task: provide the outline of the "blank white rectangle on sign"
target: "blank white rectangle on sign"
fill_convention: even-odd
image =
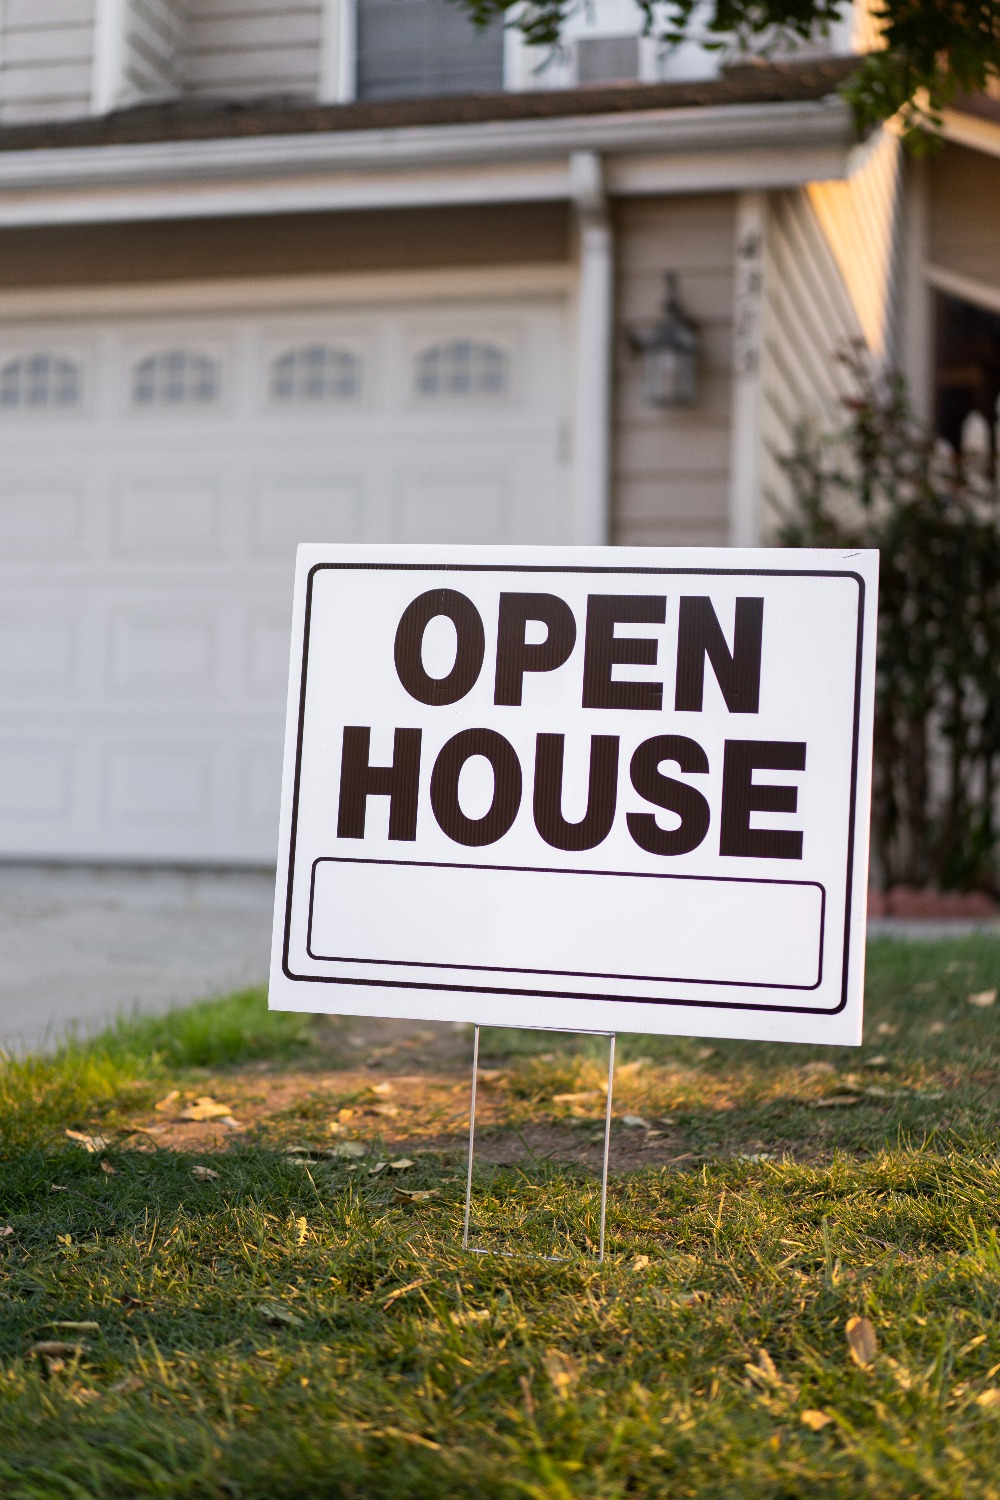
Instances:
[[[406,965],[553,976],[739,985],[786,990],[814,990],[821,980],[825,892],[814,882],[697,878],[577,870],[531,869],[326,858],[314,863],[308,953],[316,961]],[[461,912],[461,920],[447,922],[448,912]]]

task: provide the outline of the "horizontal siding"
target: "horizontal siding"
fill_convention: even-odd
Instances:
[[[169,98],[178,92],[180,83],[179,54],[183,21],[180,0],[128,0],[126,20],[125,73],[122,89],[124,102]]]
[[[932,266],[983,282],[995,289],[1000,289],[1000,160],[962,147],[948,145],[928,159],[929,221],[929,259]]]
[[[860,319],[807,190],[777,194],[772,198],[766,263],[761,355],[762,499],[764,537],[768,539],[788,505],[791,493],[779,459],[794,450],[797,428],[804,422],[819,430],[838,429],[843,423],[846,376],[835,355],[845,342],[864,337]]]
[[[269,0],[201,0],[189,10],[180,63],[186,93],[198,96],[226,97],[273,93],[314,97],[317,92],[322,15],[322,0]]]
[[[902,145],[897,135],[884,129],[869,144],[863,164],[845,181],[811,184],[808,190],[811,203],[836,261],[868,345],[879,355],[894,355],[893,303],[891,292],[897,269],[900,230]]]
[[[94,0],[8,0],[0,12],[0,123],[15,123],[86,115],[90,109],[94,26]]]
[[[657,320],[664,296],[664,274],[669,268],[678,272],[680,296],[687,310],[700,326],[704,352],[698,405],[685,411],[653,411],[642,402],[642,363],[621,337],[616,352],[613,482],[613,536],[616,543],[638,545],[716,545],[727,541],[731,396],[731,357],[735,223],[733,197],[713,196],[622,202],[616,216],[617,276],[616,328],[628,330],[647,327]]]

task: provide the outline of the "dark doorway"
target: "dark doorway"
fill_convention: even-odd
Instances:
[[[1000,315],[949,295],[938,293],[935,298],[934,417],[936,432],[958,451],[961,445],[963,423],[971,411],[979,412],[987,421],[991,434],[991,454],[996,467],[997,400],[1000,395]]]

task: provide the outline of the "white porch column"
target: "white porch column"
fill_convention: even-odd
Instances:
[[[357,11],[356,0],[324,0],[323,6],[317,99],[325,103],[344,103],[353,101],[356,96],[357,42]]]
[[[761,520],[762,400],[760,364],[763,311],[763,291],[766,262],[767,202],[762,192],[746,192],[738,195],[736,212],[730,472],[729,545],[746,547],[759,545]]]
[[[602,545],[610,540],[611,385],[612,381],[614,280],[613,234],[609,218],[601,158],[594,152],[577,152],[570,159],[571,187],[579,231],[579,276],[577,298],[574,470],[574,487],[571,541],[580,545]]]

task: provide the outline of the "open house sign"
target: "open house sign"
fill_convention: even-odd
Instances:
[[[301,546],[298,553],[270,1003],[278,1008],[602,1031],[638,1031],[844,1044],[860,1041],[867,869],[878,554],[800,550]]]

